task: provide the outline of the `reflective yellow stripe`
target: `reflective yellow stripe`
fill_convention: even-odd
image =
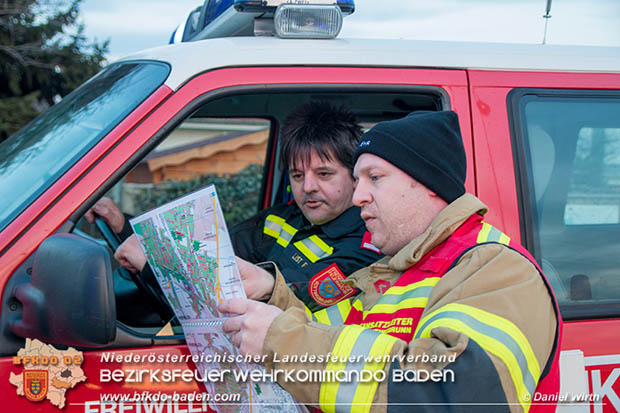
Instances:
[[[487,241],[488,236],[491,229],[491,225],[487,224],[486,222],[482,222],[482,227],[478,235],[476,242],[478,243],[482,243]]]
[[[299,250],[313,263],[332,254],[334,249],[328,245],[316,235],[313,235],[303,240],[294,243],[295,247]]]
[[[292,236],[297,232],[297,229],[288,224],[289,223],[284,222],[282,225],[283,230]]]
[[[385,367],[384,356],[390,354],[393,345],[399,340],[394,337],[355,325],[344,328],[337,339],[331,354],[339,359],[335,362],[330,361],[325,368],[335,372],[343,370],[348,371],[361,371],[365,369],[372,373]],[[346,411],[369,412],[379,383],[372,380],[368,382],[358,382],[354,380],[350,382],[325,382],[321,385],[319,399],[321,410],[328,412],[342,412]],[[366,358],[372,358],[368,363]],[[380,358],[376,361],[374,357]]]
[[[313,321],[324,324],[332,326],[343,325],[351,309],[351,305],[349,300],[343,300],[334,305],[324,309],[319,310],[313,313],[306,307],[305,308],[307,313]]]
[[[339,311],[344,325],[344,320],[346,320],[350,312],[352,307],[350,301],[351,300],[344,300],[337,303],[336,306],[338,310]]]
[[[370,314],[375,314],[379,313],[388,315],[395,313],[400,310],[410,308],[424,308],[428,301],[428,297],[416,297],[414,298],[406,299],[394,305],[394,304],[377,305],[373,306],[371,310],[367,312],[364,312],[364,317]]]
[[[496,228],[485,222],[482,222],[482,227],[478,235],[477,239],[477,243],[492,242],[497,242],[506,245],[510,244],[510,238],[505,234]]]
[[[526,337],[515,324],[504,318],[477,308],[461,304],[452,303],[445,306],[423,318],[416,329],[415,338],[429,337],[433,328],[440,327],[447,327],[465,334],[477,343],[486,351],[500,358],[507,368],[516,390],[518,399],[525,412],[529,410],[531,398],[533,395],[540,376],[540,366]]]
[[[282,218],[272,214],[269,214],[265,219],[266,223],[267,221],[272,222],[277,225],[280,226],[286,221]]]
[[[503,244],[508,245],[510,242],[510,236],[509,238],[506,234],[502,233],[499,238],[498,242]]]
[[[483,335],[472,329],[466,324],[458,320],[447,319],[447,320],[438,321],[431,324],[431,328],[442,326],[447,327],[465,334],[477,343],[484,349],[490,353],[500,358],[507,367],[517,394],[518,401],[521,403],[525,412],[529,412],[529,405],[533,391],[531,392],[525,387],[518,364],[513,353],[509,350],[501,343],[487,336]]]
[[[321,239],[316,235],[313,235],[308,238],[311,240],[324,252],[330,255],[333,253],[333,247],[332,247],[327,244]]]
[[[430,277],[418,282],[405,286],[390,287],[385,293],[370,310],[364,312],[364,318],[369,314],[383,313],[386,314],[392,314],[402,309],[409,308],[424,308],[428,302],[428,298],[432,289],[439,280],[439,277]]]
[[[428,277],[421,281],[409,285],[403,286],[394,286],[390,287],[387,291],[385,291],[384,295],[401,295],[407,292],[415,289],[419,287],[431,286],[435,286],[440,279],[440,277]]]
[[[314,262],[318,261],[319,258],[309,249],[301,242],[303,241],[298,241],[294,243],[294,246],[304,254],[310,261],[314,263]]]
[[[263,230],[264,233],[277,239],[279,236],[279,232],[278,232],[273,229],[266,226],[265,226]]]
[[[378,361],[370,361],[366,363],[363,368],[373,373],[384,368],[385,364],[383,360],[384,356],[390,354],[391,350],[397,339],[386,334],[380,334],[375,341],[368,355],[371,357],[379,357]],[[373,380],[359,383],[357,385],[352,404],[355,406],[355,411],[369,412],[378,386],[378,382]]]
[[[353,308],[361,312],[363,312],[363,305],[360,299],[356,299],[353,304]]]
[[[362,326],[345,326],[338,338],[332,350],[332,354],[337,357],[334,362],[331,358],[324,369],[335,371],[344,370],[346,366],[346,361],[340,361],[338,355],[349,355],[357,339],[364,329]],[[337,380],[332,382],[323,382],[320,388],[319,401],[321,410],[327,413],[336,411],[336,397],[340,383]]]
[[[284,219],[275,215],[271,214],[265,218],[265,222],[263,230],[265,234],[277,239],[278,244],[284,247],[288,246],[288,245],[297,231],[297,229],[288,224]]]
[[[326,309],[323,309],[313,313],[313,315],[318,323],[329,325],[330,325],[330,321],[329,316],[326,311]]]

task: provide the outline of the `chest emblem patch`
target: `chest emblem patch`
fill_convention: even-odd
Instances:
[[[309,283],[309,295],[320,305],[325,307],[330,306],[354,294],[356,290],[354,287],[342,282],[346,277],[335,263],[313,276]]]

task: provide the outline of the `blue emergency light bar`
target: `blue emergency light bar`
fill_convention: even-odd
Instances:
[[[205,0],[204,4],[191,11],[185,22],[173,32],[170,43],[176,43],[220,37],[243,36],[251,36],[257,34],[275,34],[281,37],[314,38],[328,38],[335,37],[340,30],[342,23],[342,17],[355,12],[354,0],[312,0],[308,1],[284,0],[225,0],[219,1]],[[273,20],[275,15],[277,27],[273,27]],[[255,21],[261,23],[255,25]],[[309,26],[314,23],[314,27]]]
[[[340,7],[343,15],[347,15],[352,14],[355,10],[355,5],[353,0],[311,0],[307,1],[283,0],[268,0],[264,1],[256,0],[226,0],[221,3],[232,4],[237,11],[244,12],[262,12],[269,11],[274,14],[276,7],[282,4],[293,5],[328,5],[335,4]]]

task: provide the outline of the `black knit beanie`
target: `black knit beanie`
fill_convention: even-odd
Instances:
[[[379,123],[363,135],[354,155],[354,164],[362,153],[369,153],[380,157],[397,167],[434,192],[448,203],[450,203],[465,193],[466,161],[465,153],[459,126],[457,114],[452,111],[416,111],[403,118]]]

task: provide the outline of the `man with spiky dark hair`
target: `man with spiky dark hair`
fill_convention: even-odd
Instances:
[[[293,199],[287,203],[276,205],[233,227],[230,233],[235,252],[242,259],[255,263],[271,261],[286,271],[286,280],[293,291],[308,307],[314,310],[332,305],[354,294],[356,289],[342,282],[346,275],[383,257],[373,245],[360,217],[360,209],[352,204],[354,185],[352,173],[352,161],[362,130],[356,118],[348,109],[323,102],[309,102],[294,109],[284,121],[281,133],[281,166],[287,172]],[[86,216],[92,220],[95,215],[102,216],[121,237],[131,235],[131,229],[119,209],[109,200],[100,200]],[[135,237],[130,237],[116,250],[115,258],[125,267],[133,271],[151,271]]]
[[[288,172],[293,200],[287,204],[277,205],[238,225],[231,230],[232,241],[238,256],[251,262],[272,261],[286,268],[287,282],[297,296],[314,308],[329,306],[355,293],[354,288],[340,282],[349,273],[381,258],[380,252],[370,243],[370,233],[366,232],[358,207],[353,206],[352,199],[354,184],[352,173],[352,159],[362,131],[356,118],[348,109],[323,102],[311,102],[295,108],[285,120],[282,130],[281,159],[282,168]]]

